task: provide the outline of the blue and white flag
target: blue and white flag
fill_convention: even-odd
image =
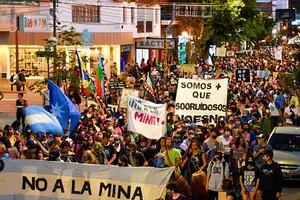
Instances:
[[[59,122],[54,115],[53,115],[47,111],[41,106],[35,105],[32,106],[24,107],[23,111],[25,116],[25,123],[30,129],[32,133],[44,132],[47,133],[57,134],[61,135],[64,134],[63,130]]]
[[[80,120],[81,114],[77,108],[73,103],[61,90],[58,86],[51,81],[49,79],[48,84],[49,93],[50,101],[50,109],[53,115],[57,118],[63,129],[68,129],[69,125],[69,118],[70,120],[70,133],[72,134],[74,130],[78,124],[79,120]]]

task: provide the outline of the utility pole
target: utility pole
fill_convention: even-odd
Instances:
[[[57,35],[56,33],[56,29],[57,19],[56,14],[57,0],[53,0],[53,14],[52,12],[53,16],[53,36],[55,39]],[[56,63],[57,57],[57,45],[55,42],[53,50],[53,71],[56,72],[57,70],[57,65],[56,67],[57,61]]]
[[[57,0],[53,0],[53,37],[56,37],[56,20],[57,22],[56,14]]]
[[[172,18],[168,26],[165,28],[164,33],[164,60],[163,64],[164,70],[164,76],[167,76],[168,68],[168,39],[167,35],[168,37],[168,32],[169,32],[176,18],[176,5],[174,2],[173,5]]]
[[[15,47],[16,49],[16,71],[20,70],[19,69],[19,46],[18,35],[20,23],[19,22],[19,16],[16,16],[16,27],[15,36],[16,42],[15,40],[16,44],[15,42],[16,46]]]

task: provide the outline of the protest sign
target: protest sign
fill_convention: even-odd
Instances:
[[[109,89],[112,90],[121,90],[125,87],[125,83],[121,81],[113,81],[109,83]]]
[[[139,95],[139,91],[137,90],[125,88],[123,88],[122,93],[122,94],[119,106],[123,108],[127,108],[128,98],[128,96],[138,97]]]
[[[280,46],[276,47],[274,47],[274,56],[276,60],[282,60],[282,47]]]
[[[256,73],[256,78],[262,78],[267,79],[269,77],[270,73],[269,71],[265,70],[257,70]]]
[[[88,200],[150,200],[157,199],[161,197],[173,171],[173,168],[165,168],[161,169],[157,168],[140,167],[136,168],[130,167],[121,167],[102,165],[93,165],[73,163],[54,162],[50,162],[34,160],[14,160],[8,159],[4,161],[0,160],[0,200],[20,199],[41,200],[79,200],[83,199]]]
[[[113,113],[116,113],[118,110],[118,105],[107,104],[107,110],[109,110]]]
[[[149,101],[144,100],[136,97],[128,96],[128,108],[127,106],[128,113],[127,117],[128,119],[128,131],[131,131],[139,133],[150,139],[158,139],[162,137],[166,132],[166,104],[155,104]]]
[[[208,122],[214,124],[225,117],[226,113],[227,103],[227,99],[228,79],[218,79],[202,80],[184,79],[180,78],[177,88],[176,105],[175,103],[176,114],[182,119],[188,120],[193,123],[200,124],[203,119],[208,119]]]
[[[236,81],[240,82],[241,81],[246,82],[250,82],[250,69],[236,69]]]
[[[222,47],[217,47],[216,50],[216,56],[219,57],[225,57],[226,55],[226,49],[223,45]]]

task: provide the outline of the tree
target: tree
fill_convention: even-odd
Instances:
[[[263,14],[256,9],[256,0],[200,0],[191,2],[196,3],[213,3],[213,13],[211,18],[194,18],[190,17],[186,18],[179,18],[183,28],[181,31],[188,31],[192,37],[195,48],[197,52],[201,52],[203,55],[208,49],[209,45],[215,44],[216,45],[221,45],[226,42],[233,43],[238,43],[241,41],[258,41],[271,34],[272,28],[274,24],[273,20],[269,17]]]
[[[77,46],[82,44],[81,34],[76,31],[74,27],[67,28],[66,25],[58,28],[60,31],[58,35],[56,47],[57,47],[57,50],[53,52],[52,58],[53,64],[49,71],[49,79],[50,79],[60,84],[62,80],[67,80],[70,84],[73,90],[80,91],[80,77],[73,73],[74,69],[78,66],[76,64],[77,58],[76,60],[75,50],[69,54],[69,62],[67,62],[66,57],[67,56],[66,51],[66,47],[70,47]],[[32,85],[28,88],[34,91],[41,94],[42,90],[46,86],[48,79],[41,81],[37,81]],[[47,46],[53,46],[49,40],[45,39]]]

